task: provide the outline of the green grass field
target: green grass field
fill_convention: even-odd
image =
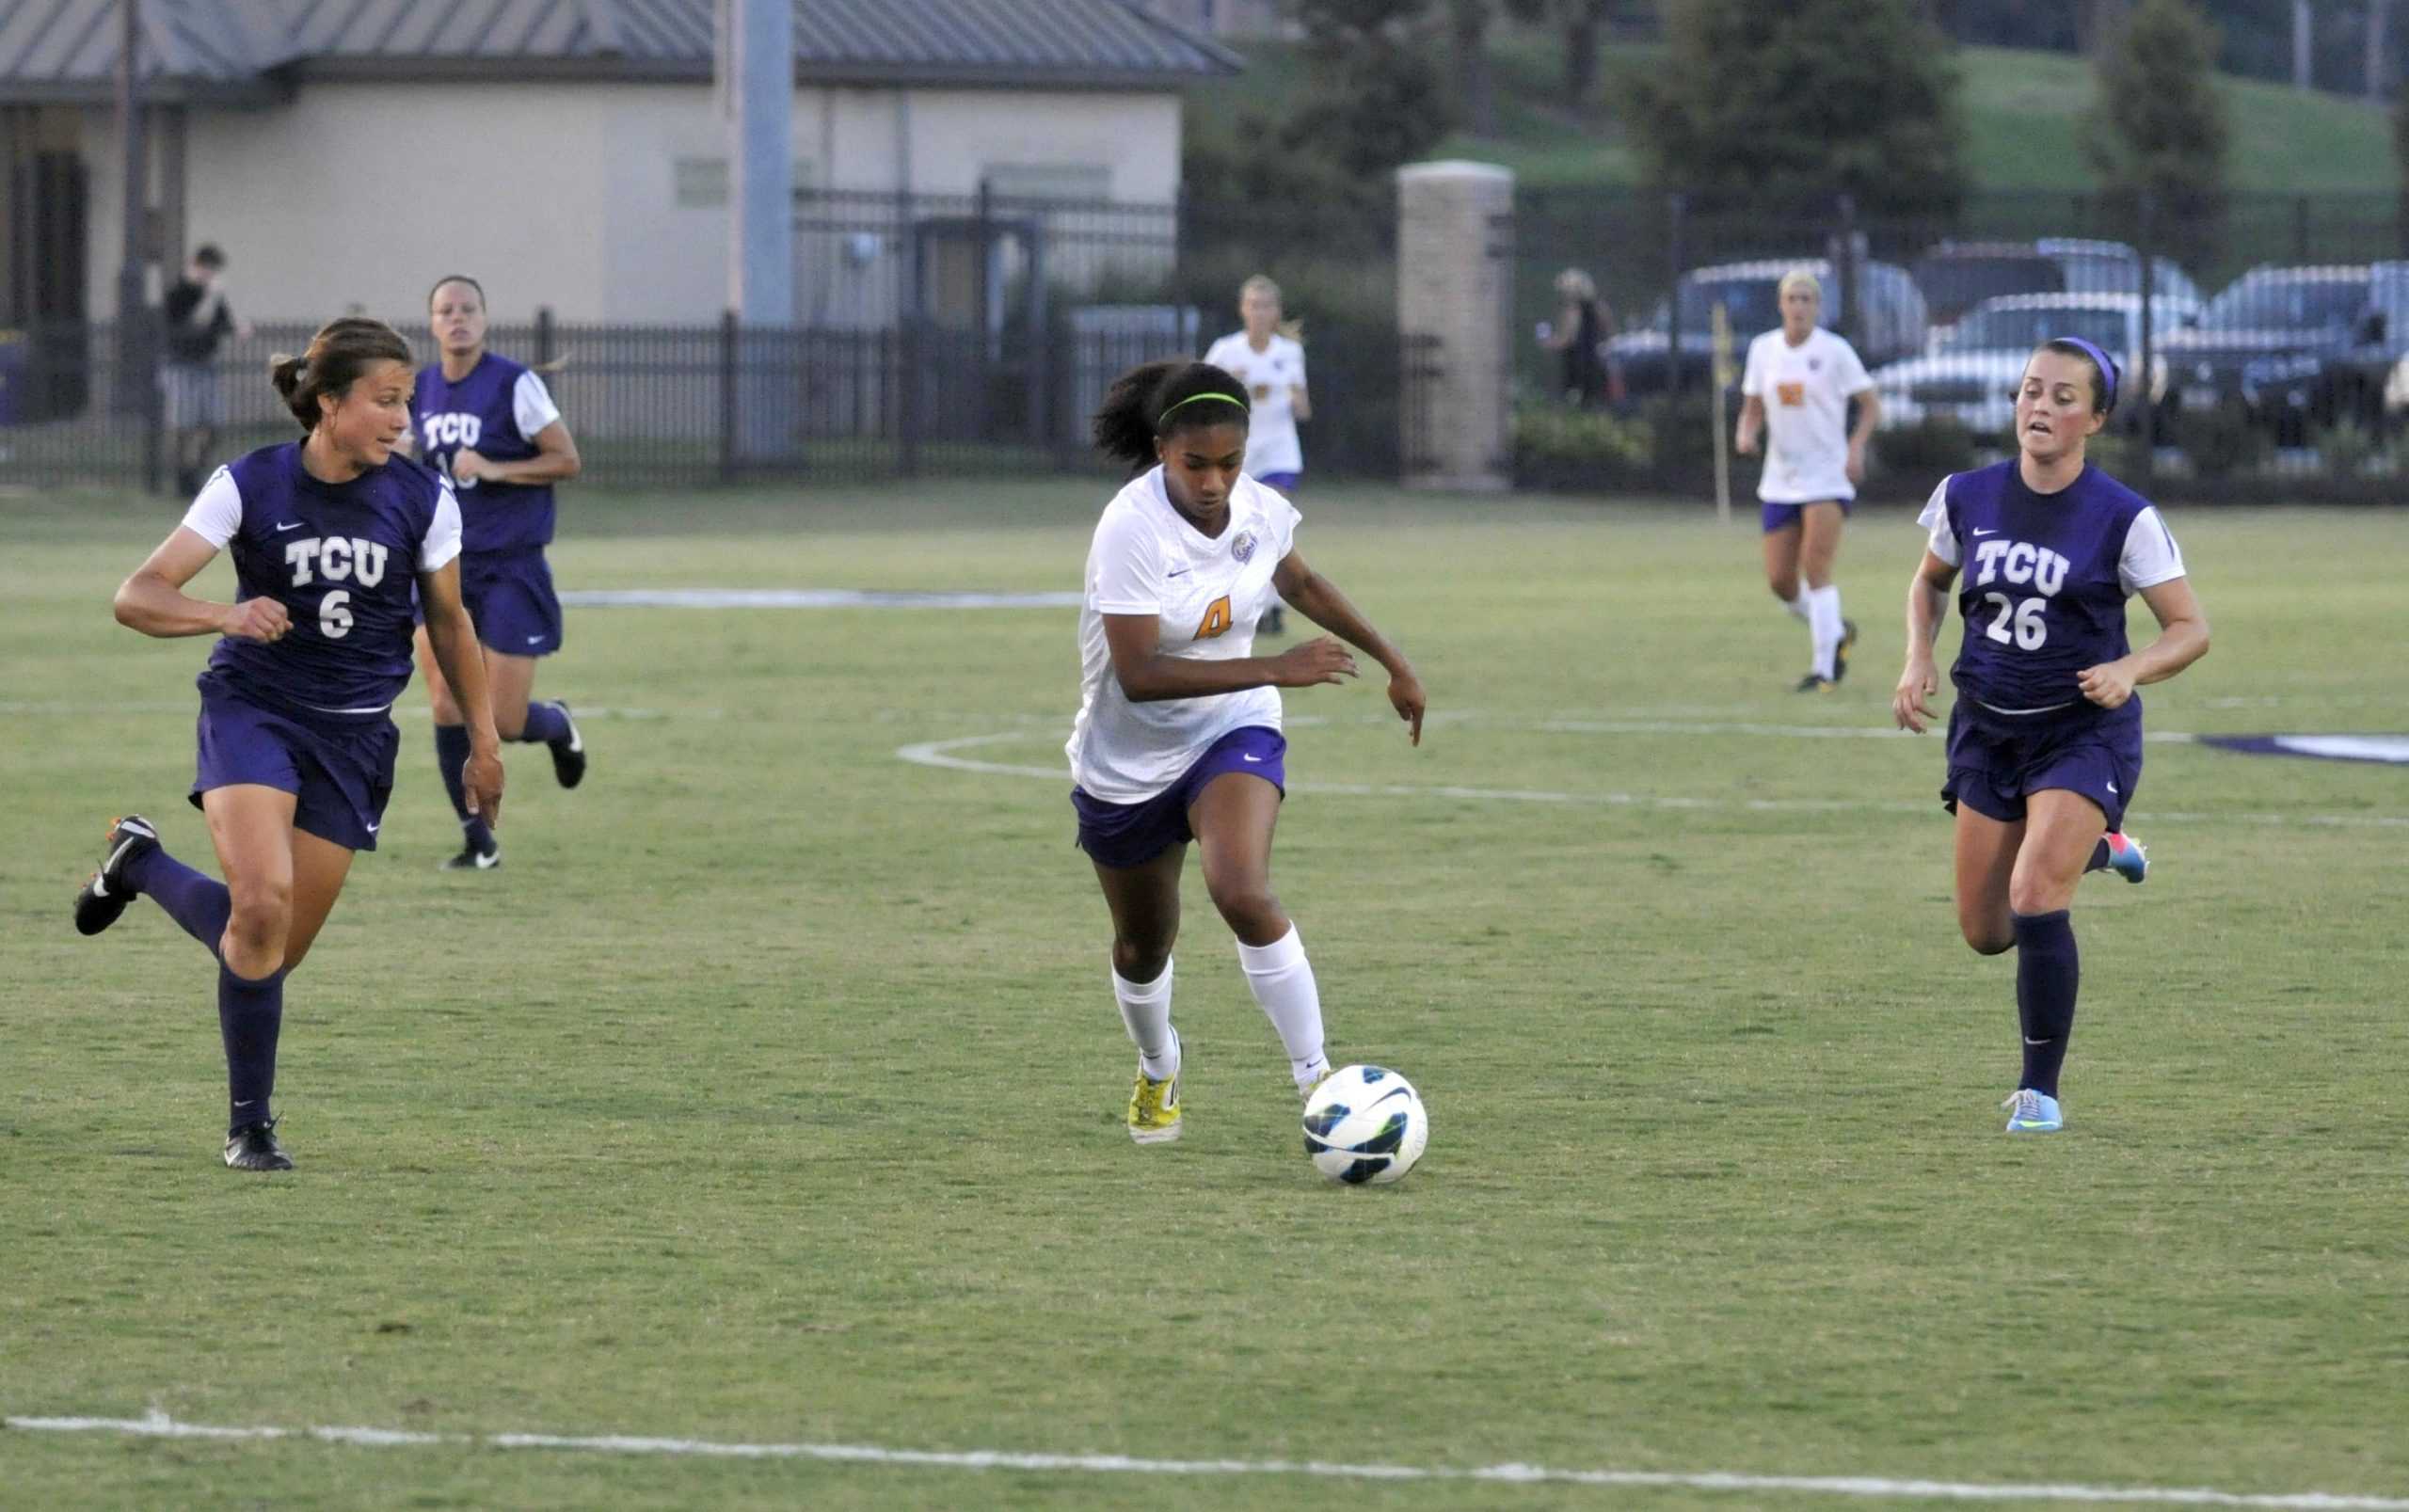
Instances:
[[[1491,54],[1497,77],[1498,134],[1452,134],[1430,154],[1498,163],[1514,169],[1521,183],[1540,189],[1632,185],[1642,178],[1622,109],[1631,78],[1662,62],[1661,46],[1635,45],[1604,49],[1596,103],[1577,112],[1561,105],[1561,46],[1554,34],[1506,24],[1492,28]],[[2096,172],[2079,149],[2078,121],[2096,97],[2095,72],[2085,60],[2063,54],[1968,46],[1957,50],[1970,183],[1976,192],[2033,190],[2077,192],[2098,188]],[[2385,112],[2360,101],[2226,75],[2219,80],[2232,131],[2227,187],[2241,193],[2395,192],[2401,181]],[[1207,135],[1233,131],[1247,109],[1284,119],[1287,103],[1310,88],[1310,72],[1296,44],[1250,40],[1239,45],[1249,63],[1246,73],[1189,88],[1188,130]]]
[[[155,501],[0,498],[0,778],[12,841],[0,855],[0,1413],[469,1435],[417,1447],[0,1430],[0,1504],[10,1506],[1045,1506],[1710,1507],[1859,1504],[1805,1490],[1083,1472],[497,1448],[479,1434],[641,1435],[753,1444],[1950,1481],[2409,1496],[2409,1104],[2401,1088],[2409,798],[2402,770],[2155,744],[2130,826],[2156,852],[2146,887],[2091,878],[2077,906],[2086,969],[2062,1138],[2009,1139],[1994,1108],[2016,1074],[2012,960],[1974,958],[1954,937],[1937,740],[1883,737],[1915,532],[1903,511],[1860,513],[1841,576],[1867,641],[1839,695],[1796,698],[1805,638],[1758,581],[1754,532],[1696,509],[1587,501],[1410,498],[1369,488],[1308,494],[1300,549],[1417,655],[1435,717],[1414,751],[1369,685],[1290,694],[1292,779],[1274,877],[1315,953],[1337,1058],[1396,1064],[1422,1086],[1436,1130],[1422,1167],[1396,1188],[1331,1187],[1302,1159],[1285,1065],[1197,883],[1178,958],[1189,1125],[1181,1144],[1138,1150],[1118,1122],[1133,1059],[1106,987],[1106,914],[1071,835],[1059,745],[1077,691],[1071,612],[582,610],[541,685],[587,708],[593,775],[563,794],[538,751],[514,747],[500,872],[438,873],[456,841],[414,690],[387,829],[289,993],[278,1100],[298,1172],[246,1178],[217,1165],[224,1090],[209,960],[148,902],[96,941],[72,934],[67,906],[111,814],[138,805],[187,859],[213,866],[186,789],[199,642],[150,643],[110,622],[109,590],[176,517]],[[553,560],[564,586],[1075,590],[1099,482],[686,496],[576,492]],[[2156,732],[2409,728],[2401,515],[2272,509],[2175,517],[2218,640],[2204,663],[2147,695]],[[911,764],[901,748],[983,738],[951,755],[1040,776]]]

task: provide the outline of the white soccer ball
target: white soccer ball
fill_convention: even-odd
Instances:
[[[1377,1066],[1352,1065],[1336,1070],[1314,1089],[1303,1112],[1304,1150],[1317,1170],[1330,1179],[1348,1184],[1389,1183],[1402,1178],[1422,1155],[1428,1134],[1428,1115],[1414,1087],[1398,1073]]]

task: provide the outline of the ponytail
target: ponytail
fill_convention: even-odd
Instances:
[[[1156,440],[1187,430],[1234,423],[1244,429],[1249,422],[1251,406],[1243,385],[1223,369],[1203,362],[1165,359],[1134,368],[1116,378],[1092,420],[1093,443],[1100,452],[1139,470],[1156,461]]]
[[[321,417],[319,399],[326,395],[341,396],[375,362],[390,360],[410,365],[413,357],[406,342],[388,326],[371,317],[343,316],[320,327],[303,355],[276,354],[270,360],[270,381],[304,433],[313,432]]]

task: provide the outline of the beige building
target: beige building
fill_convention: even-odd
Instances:
[[[403,0],[141,0],[152,255],[169,272],[204,241],[225,247],[237,308],[255,317],[317,318],[356,307],[378,313],[412,311],[438,274],[467,270],[487,282],[498,320],[524,320],[541,304],[566,321],[694,324],[715,320],[727,301],[726,130],[712,75],[713,0],[468,0],[441,7]],[[798,190],[924,195],[1038,194],[1160,206],[1178,195],[1182,83],[1236,70],[1234,56],[1127,0],[1021,0],[980,12],[1010,24],[969,27],[964,8],[933,0],[797,0],[793,135]],[[112,314],[121,250],[123,154],[110,98],[120,0],[15,0],[0,9],[0,161],[18,186],[0,213],[0,326]],[[799,236],[798,319],[812,321],[835,277],[812,266],[830,242]]]

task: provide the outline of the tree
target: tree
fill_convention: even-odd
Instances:
[[[1668,56],[1659,76],[1644,83],[1634,122],[1651,178],[1657,185],[1733,202],[1777,198],[1806,203],[1846,192],[1866,214],[1948,214],[1962,202],[1968,184],[1954,70],[1941,36],[1921,18],[1914,0],[1796,0],[1778,7],[1760,0],[1674,0],[1667,18]]]
[[[1506,12],[1518,22],[1555,28],[1561,34],[1563,52],[1563,103],[1576,109],[1586,104],[1597,80],[1602,35],[1614,0],[1505,0]]]
[[[1320,155],[1383,196],[1394,168],[1423,157],[1455,124],[1431,55],[1432,7],[1428,0],[1291,0],[1291,13],[1302,27],[1313,81],[1311,95],[1281,131],[1281,139],[1290,151]]]
[[[2111,213],[2137,235],[2146,207],[2154,240],[2203,250],[2214,247],[2222,229],[2230,131],[2212,71],[2220,43],[2216,31],[2191,0],[2139,0],[2112,47],[2096,67],[2097,97],[2082,124],[2083,148],[2098,173]]]

